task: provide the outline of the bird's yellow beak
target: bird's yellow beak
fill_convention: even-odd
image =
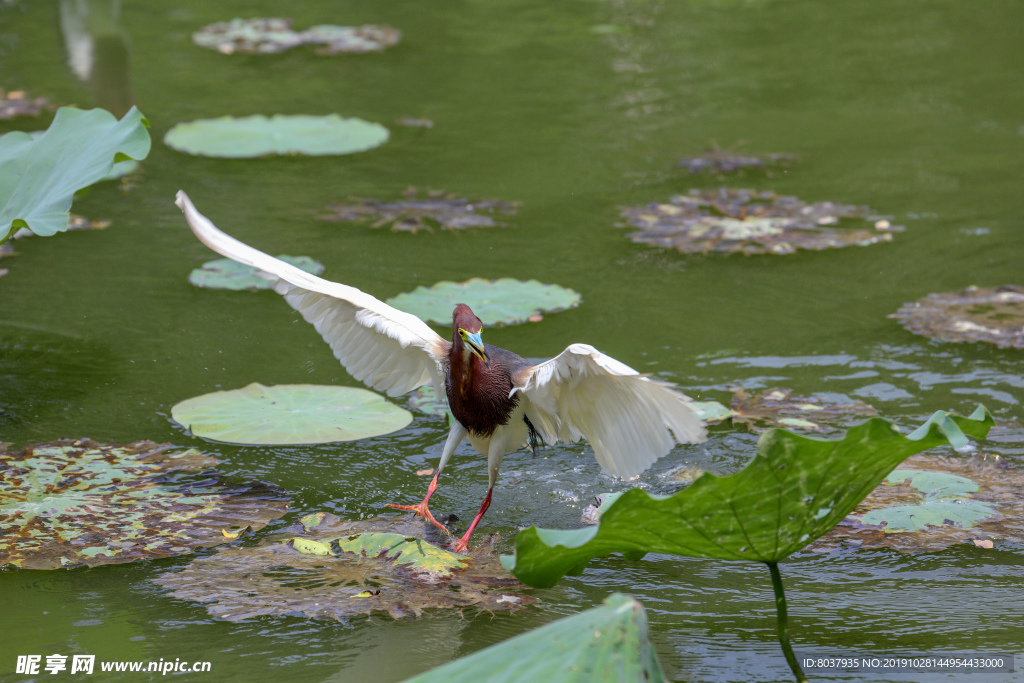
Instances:
[[[472,353],[476,356],[483,362],[485,366],[489,367],[489,359],[486,353],[483,341],[479,332],[475,333],[464,332],[461,336],[466,344],[470,349]]]

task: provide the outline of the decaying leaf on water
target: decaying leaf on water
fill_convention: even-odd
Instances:
[[[327,25],[317,25],[300,32],[291,29],[291,19],[279,18],[264,18],[242,19],[237,18],[230,21],[211,24],[194,33],[192,37],[194,45],[216,50],[224,54],[244,53],[249,54],[276,54],[303,44],[319,45],[317,53],[322,55],[349,54],[358,54],[381,51],[398,43],[402,32],[387,26],[366,25],[358,27]]]
[[[39,570],[79,565],[93,566],[188,554],[197,549],[229,541],[223,532],[234,533],[247,526],[257,530],[286,513],[289,499],[279,488],[262,482],[229,483],[211,468],[217,461],[193,449],[184,450],[145,441],[124,445],[107,445],[85,439],[57,441],[28,447],[19,452],[0,445],[0,566],[7,564]]]
[[[436,534],[408,515],[381,517],[357,521],[343,520],[329,513],[308,514],[286,534],[277,534],[256,547],[223,549],[211,556],[196,559],[182,571],[165,573],[153,581],[171,590],[175,597],[206,603],[207,612],[230,622],[265,615],[339,619],[381,611],[397,618],[421,615],[425,610],[473,607],[490,611],[515,611],[536,600],[516,592],[524,587],[503,569],[490,542],[470,550],[468,556],[458,555],[438,547]]]
[[[107,228],[111,225],[111,221],[107,220],[92,220],[76,214],[69,214],[67,226],[67,231],[78,230],[102,230]],[[25,228],[21,228],[12,235],[12,239],[20,239],[36,235],[29,229]]]
[[[894,232],[904,229],[872,215],[867,207],[824,202],[809,204],[794,197],[747,189],[721,188],[717,190],[692,190],[686,195],[672,196],[667,204],[655,202],[642,206],[624,207],[620,215],[641,231],[628,234],[634,242],[675,249],[685,253],[702,253],[713,252],[755,254],[793,254],[799,249],[818,250],[856,245],[861,246],[892,240]],[[862,227],[847,227],[852,222]]]
[[[427,119],[408,117],[404,117],[396,120],[396,124],[404,127],[419,128],[434,128],[434,121]]]
[[[745,425],[752,431],[762,431],[770,427],[779,427],[820,432],[834,431],[879,413],[874,407],[859,400],[854,400],[839,394],[814,394],[806,396],[793,393],[791,389],[773,388],[758,394],[752,394],[742,389],[736,390],[731,402],[733,413],[730,417],[735,425]]]
[[[796,159],[796,155],[778,153],[759,155],[746,155],[727,150],[712,148],[705,151],[698,155],[682,158],[675,166],[686,169],[692,174],[708,173],[713,174],[725,174],[747,169],[763,169],[776,166],[786,166]]]
[[[894,471],[849,515],[808,549],[823,551],[845,548],[887,547],[904,552],[936,551],[963,542],[991,548],[985,541],[1007,540],[1019,543],[1024,542],[1024,471],[1010,465],[1002,458],[980,455],[969,457],[935,454],[918,454],[908,459]]]
[[[69,214],[67,230],[102,230],[107,228],[111,225],[111,221],[107,220],[91,220],[76,214]],[[13,256],[17,254],[12,244],[13,240],[32,236],[36,235],[32,231],[26,228],[20,228],[12,234],[11,239],[0,245],[0,258],[9,256]]]
[[[426,190],[422,198],[417,188],[409,187],[403,193],[404,200],[384,202],[373,199],[354,199],[348,204],[333,204],[326,207],[331,213],[318,216],[320,220],[354,222],[371,222],[373,228],[388,226],[394,231],[406,231],[415,233],[421,230],[432,231],[434,225],[449,230],[459,230],[474,227],[492,227],[505,225],[494,220],[494,214],[510,215],[515,214],[520,203],[495,200],[468,200],[442,190]]]
[[[910,332],[946,342],[986,342],[1005,348],[1024,348],[1024,288],[1013,284],[992,288],[982,288],[971,286],[959,292],[933,293],[917,301],[905,304],[895,313],[888,316],[898,320]]]
[[[29,98],[23,90],[6,92],[0,87],[0,120],[9,120],[21,116],[37,116],[45,109],[49,107],[49,100],[44,97]]]

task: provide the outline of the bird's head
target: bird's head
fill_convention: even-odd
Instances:
[[[486,353],[480,332],[482,327],[481,321],[466,304],[456,304],[453,314],[453,342],[456,348],[461,346],[464,354],[476,356],[489,368],[489,359]]]

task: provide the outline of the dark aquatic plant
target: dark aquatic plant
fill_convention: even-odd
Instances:
[[[967,435],[982,439],[994,422],[985,407],[979,407],[968,419],[938,411],[922,426],[905,437],[894,424],[877,417],[849,430],[841,440],[827,440],[794,434],[782,429],[770,429],[761,436],[755,457],[739,472],[721,477],[707,472],[682,491],[670,496],[653,496],[638,488],[607,497],[598,525],[574,530],[527,529],[517,535],[514,556],[503,556],[502,563],[521,581],[535,587],[552,587],[563,575],[580,575],[591,558],[617,552],[634,561],[651,552],[708,558],[765,562],[769,569],[776,596],[779,641],[797,680],[805,680],[789,642],[786,604],[778,563],[836,527],[899,463],[915,453],[947,443],[960,448],[968,443]]]

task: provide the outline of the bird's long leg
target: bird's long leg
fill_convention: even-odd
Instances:
[[[468,542],[478,524],[490,505],[492,494],[492,488],[489,488],[487,493],[476,516],[473,520],[463,537],[452,546],[453,551],[457,553],[465,553],[468,548]]]
[[[447,438],[437,470],[430,484],[426,495],[422,502],[416,505],[408,505],[388,504],[387,506],[396,509],[413,511],[417,515],[423,518],[448,534],[448,529],[434,518],[428,507],[429,499],[437,489],[438,478],[451,456],[467,434],[466,429],[456,421],[453,425]]]
[[[476,516],[473,520],[463,537],[452,546],[453,551],[457,553],[465,553],[468,548],[468,544],[473,532],[490,505],[493,491],[499,467],[504,456],[511,432],[503,427],[499,427],[489,441],[488,452],[488,463],[489,485],[488,491]]]

